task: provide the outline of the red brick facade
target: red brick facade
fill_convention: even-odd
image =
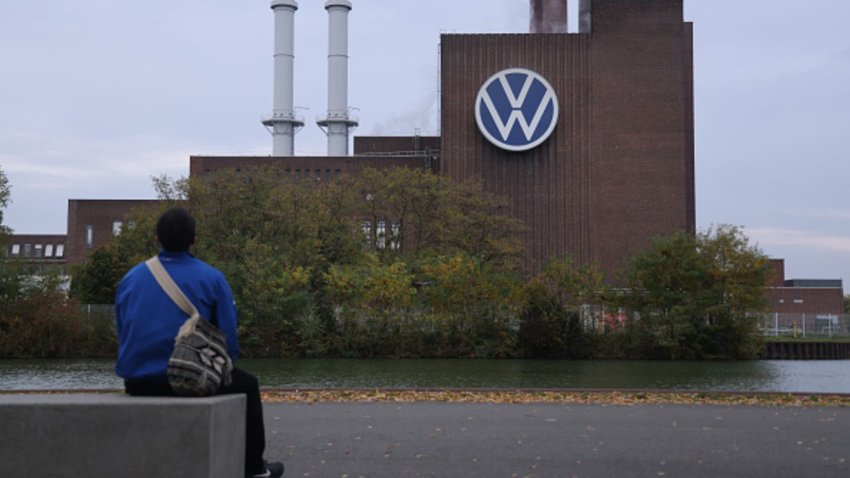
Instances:
[[[608,274],[618,271],[631,256],[650,244],[651,237],[695,229],[693,117],[692,26],[684,22],[682,0],[595,0],[592,4],[591,33],[574,34],[520,35],[443,35],[441,40],[442,122],[441,172],[459,180],[480,177],[489,191],[507,197],[513,214],[526,224],[526,269],[532,273],[539,271],[548,258],[570,254],[581,264],[596,263]],[[560,112],[558,124],[549,140],[527,152],[509,152],[492,145],[478,132],[473,105],[480,87],[492,75],[507,68],[525,68],[537,72],[549,81],[559,98]]]
[[[69,264],[82,264],[90,252],[108,243],[115,233],[114,229],[123,225],[130,211],[136,208],[157,204],[157,200],[86,200],[72,199],[68,201],[67,258]]]
[[[225,157],[191,156],[190,161],[190,177],[200,177],[216,170],[229,169],[235,170],[257,168],[274,168],[281,169],[294,177],[312,177],[322,180],[332,180],[342,174],[355,174],[367,168],[379,169],[393,167],[425,168],[432,170],[436,168],[436,158],[429,156],[359,156],[337,157],[258,157]]]
[[[803,280],[797,279],[785,280],[784,259],[771,259],[770,264],[772,273],[767,294],[771,313],[788,314],[829,315],[838,315],[843,314],[843,285],[840,280]]]

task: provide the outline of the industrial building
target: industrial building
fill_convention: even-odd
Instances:
[[[441,137],[354,140],[354,156],[347,156],[348,132],[355,124],[347,103],[347,15],[353,5],[347,0],[328,0],[325,5],[329,14],[328,115],[319,124],[328,130],[328,157],[292,157],[297,130],[303,125],[292,108],[293,28],[298,4],[291,0],[272,1],[275,18],[275,74],[273,114],[263,122],[273,134],[274,154],[269,157],[191,157],[190,175],[199,175],[224,168],[279,167],[295,176],[348,174],[365,167],[425,167],[458,180],[481,179],[487,191],[507,198],[510,214],[526,224],[524,267],[529,274],[537,273],[549,258],[570,255],[580,264],[597,263],[605,272],[614,273],[656,236],[695,230],[692,24],[683,21],[683,0],[581,0],[580,32],[567,34],[567,0],[532,0],[530,34],[441,35]]]
[[[443,34],[440,41],[440,136],[356,137],[349,155],[350,132],[358,123],[348,104],[348,15],[354,6],[350,0],[328,0],[323,4],[328,14],[328,111],[317,123],[328,136],[328,156],[295,156],[297,132],[306,125],[295,113],[293,89],[295,46],[293,33],[299,7],[296,0],[273,0],[270,4],[275,23],[272,113],[261,121],[272,135],[272,156],[191,156],[189,176],[202,176],[221,169],[278,168],[291,177],[327,181],[368,168],[419,167],[461,181],[479,178],[487,191],[506,198],[509,213],[525,224],[523,266],[527,275],[539,272],[549,258],[571,255],[579,265],[596,264],[611,277],[635,254],[649,245],[653,237],[695,229],[694,144],[693,26],[683,18],[683,0],[579,0],[579,32],[568,33],[567,0],[531,0],[529,34]],[[55,266],[83,263],[87,254],[117,234],[130,209],[153,202],[149,200],[69,200],[67,236],[14,236],[7,254]],[[775,261],[776,279],[771,285],[770,299],[774,312],[812,311],[837,314],[843,291],[840,281],[799,283],[784,280],[784,262]]]

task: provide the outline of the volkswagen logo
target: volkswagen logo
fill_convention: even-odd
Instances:
[[[557,98],[554,90],[548,82],[539,74],[528,69],[514,68],[498,72],[485,82],[478,93],[475,105],[476,121],[481,132],[491,143],[500,148],[511,151],[524,151],[532,149],[544,142],[552,133],[557,123],[559,110]]]

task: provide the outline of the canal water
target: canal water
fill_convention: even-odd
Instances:
[[[241,359],[237,365],[257,375],[263,387],[308,388],[560,388],[627,389],[850,393],[850,360],[821,361],[550,361],[528,360],[403,360],[323,359],[305,360],[291,359],[257,360]],[[112,360],[0,360],[0,390],[119,389],[123,384],[114,374]]]

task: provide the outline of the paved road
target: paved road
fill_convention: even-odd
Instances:
[[[355,478],[362,477],[615,477],[724,477],[850,477],[850,408],[793,408],[734,406],[651,406],[439,404],[435,403],[265,404],[265,409],[269,458],[283,458],[287,467],[286,478],[309,477]]]

